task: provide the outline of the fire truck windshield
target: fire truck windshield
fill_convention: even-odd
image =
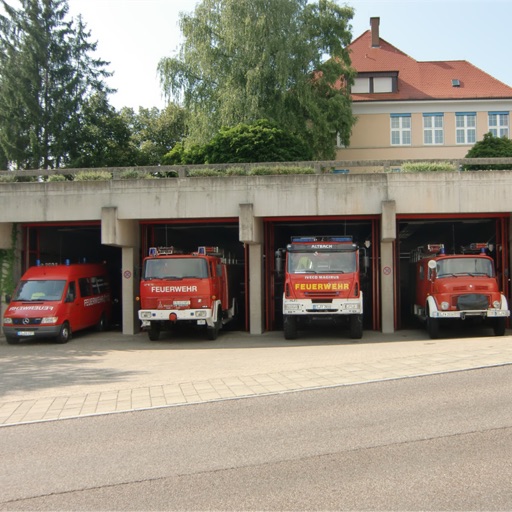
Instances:
[[[208,278],[208,270],[207,261],[202,258],[180,258],[174,257],[172,258],[166,258],[150,259],[146,260],[143,275],[145,280],[152,279],[172,279],[195,278]]]
[[[60,301],[66,282],[65,280],[27,280],[25,281],[21,281],[20,285],[13,299],[15,301]]]
[[[494,277],[494,268],[491,260],[485,258],[473,257],[466,257],[464,258],[450,258],[437,261],[437,277],[441,278],[460,275],[474,275],[479,276]]]
[[[352,273],[356,271],[356,252],[335,252],[331,253],[309,252],[290,252],[288,255],[288,273]]]

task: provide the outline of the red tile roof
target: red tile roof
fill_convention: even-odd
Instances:
[[[349,46],[352,67],[360,73],[365,72],[398,72],[398,91],[394,93],[352,94],[353,102],[372,101],[429,100],[480,99],[499,98],[508,99],[512,98],[512,88],[489,75],[465,60],[449,61],[436,61],[418,62],[381,38],[379,47],[372,47],[372,36],[370,29],[352,42]],[[459,87],[452,86],[452,79],[457,79],[461,82]]]

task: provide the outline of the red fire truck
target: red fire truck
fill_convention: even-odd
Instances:
[[[291,238],[291,242],[286,248],[276,251],[276,271],[284,277],[284,286],[282,307],[283,317],[283,329],[285,339],[296,339],[298,328],[318,320],[329,320],[348,323],[351,339],[361,339],[363,332],[363,296],[360,279],[359,249],[350,236],[296,236]]]
[[[500,292],[495,272],[494,261],[486,252],[488,248],[487,243],[474,243],[461,249],[461,254],[445,254],[444,244],[431,244],[420,247],[412,253],[412,261],[415,267],[415,288],[414,315],[425,323],[430,337],[434,339],[439,337],[441,321],[478,319],[492,325],[495,336],[505,335],[506,319],[510,314],[506,297]]]
[[[185,254],[170,247],[152,247],[149,251],[149,256],[144,259],[140,287],[140,309],[138,314],[142,329],[147,330],[150,341],[157,341],[161,331],[168,330],[177,323],[183,324],[187,323],[205,330],[208,339],[215,340],[222,326],[234,318],[236,304],[230,292],[228,276],[228,265],[217,247],[201,246],[197,252]]]

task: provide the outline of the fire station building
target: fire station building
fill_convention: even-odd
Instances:
[[[148,247],[158,245],[181,245],[189,247],[216,245],[224,248],[226,256],[240,270],[239,301],[243,318],[240,329],[256,334],[280,328],[279,293],[275,287],[274,252],[286,244],[292,235],[352,235],[357,243],[368,247],[371,264],[365,287],[365,328],[390,333],[407,325],[409,305],[408,256],[417,246],[426,243],[444,243],[449,250],[474,242],[487,242],[492,247],[501,286],[510,302],[510,230],[512,171],[405,173],[384,171],[379,173],[325,173],[299,175],[207,177],[71,182],[0,183],[0,248],[10,248],[15,242],[17,277],[38,259],[44,261],[94,259],[99,257],[109,263],[113,280],[118,286],[121,311],[120,327],[125,334],[138,332],[137,303],[141,258],[147,254]]]

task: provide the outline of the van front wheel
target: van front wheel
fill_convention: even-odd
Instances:
[[[68,342],[71,338],[71,330],[70,326],[68,322],[64,322],[62,325],[58,335],[56,339],[57,343],[64,344]]]
[[[105,313],[102,313],[102,314],[99,321],[96,325],[96,331],[99,332],[103,332],[107,330],[108,328],[108,323],[107,318]]]

